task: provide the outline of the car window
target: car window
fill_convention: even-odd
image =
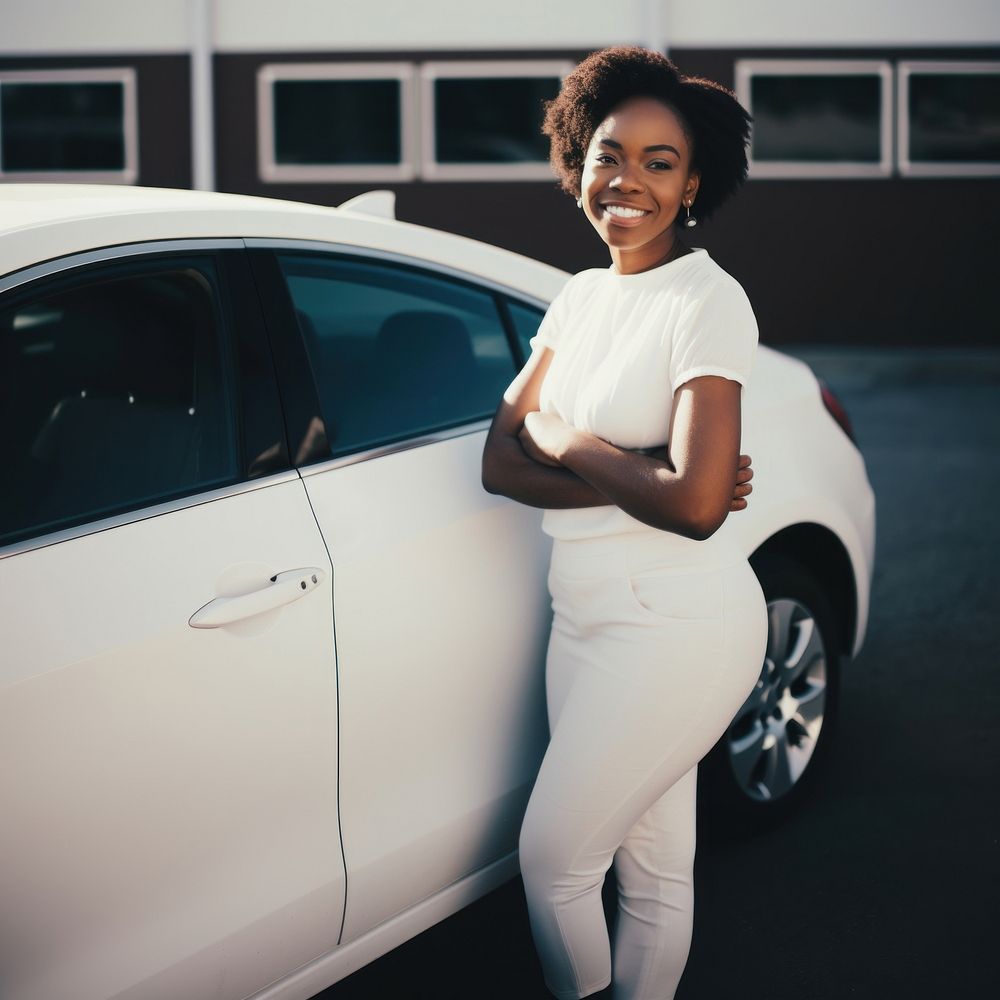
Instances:
[[[388,263],[334,257],[328,254],[279,254],[280,263],[312,365],[332,455],[340,455],[492,416],[516,368],[492,293],[414,269]]]
[[[0,404],[8,474],[0,499],[0,544],[6,544],[231,482],[237,473],[237,453],[222,356],[223,317],[213,259],[205,255],[103,265],[33,285],[0,298]]]
[[[528,342],[536,333],[544,315],[544,311],[507,299],[507,304],[517,337],[519,343],[525,359],[532,353]]]

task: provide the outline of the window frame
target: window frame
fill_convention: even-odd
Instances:
[[[431,61],[422,63],[420,68],[421,146],[422,153],[420,163],[421,179],[428,181],[526,181],[553,180],[553,175],[548,161],[516,163],[439,163],[436,159],[436,112],[435,83],[440,79],[472,78],[479,79],[495,79],[557,77],[561,82],[575,66],[571,60],[523,60],[459,61]]]
[[[0,545],[0,559],[61,542],[297,479],[288,459],[288,447],[283,426],[271,428],[266,444],[277,434],[280,447],[272,469],[251,470],[250,465],[263,442],[246,440],[245,412],[249,406],[258,404],[248,396],[249,387],[245,369],[249,358],[269,350],[257,297],[246,296],[247,282],[252,283],[242,238],[212,238],[208,239],[158,240],[74,253],[17,271],[0,278],[0,297],[28,295],[53,279],[72,279],[117,263],[161,261],[198,254],[212,258],[218,281],[218,303],[232,327],[223,331],[219,348],[223,379],[227,387],[231,420],[236,437],[235,446],[236,472],[231,483],[206,489],[197,488],[151,504],[134,506],[116,513]],[[270,370],[274,399],[278,399],[278,386],[272,363]]]
[[[304,239],[262,237],[245,239],[262,292],[267,323],[272,339],[283,400],[293,400],[302,412],[293,422],[305,428],[314,417],[322,425],[318,391],[312,373],[305,342],[295,317],[294,305],[285,286],[277,255],[284,251],[320,253],[342,259],[387,263],[434,278],[449,280],[492,297],[513,360],[512,379],[524,364],[520,360],[521,350],[504,304],[505,298],[545,312],[548,302],[501,282],[427,259],[413,257],[403,252],[356,245]],[[306,477],[418,447],[427,446],[468,434],[488,431],[492,422],[492,415],[338,456],[313,448],[294,464],[300,475]],[[290,429],[292,455],[296,453],[296,434]]]
[[[2,152],[0,148],[0,182],[107,183],[136,184],[139,176],[138,147],[137,74],[133,67],[101,67],[97,68],[78,69],[0,70],[0,90],[6,84],[39,83],[43,84],[104,83],[120,83],[123,91],[122,125],[125,160],[123,170],[54,170],[8,171],[3,168]],[[0,117],[0,141],[2,137],[3,121]]]
[[[912,75],[977,75],[1000,74],[1000,61],[902,60],[897,64],[897,156],[899,173],[905,177],[946,178],[961,177],[983,177],[1000,176],[1000,160],[993,162],[952,161],[942,162],[911,161],[909,157],[910,126],[909,83]]]
[[[418,151],[418,116],[414,65],[409,62],[283,62],[262,64],[257,71],[257,154],[259,179],[266,183],[304,183],[364,181],[412,181],[417,177]],[[280,164],[276,162],[275,145],[273,84],[284,80],[321,82],[326,80],[365,81],[381,81],[387,79],[400,81],[400,140],[401,158],[399,164]]]
[[[894,164],[894,73],[891,61],[879,59],[866,60],[844,59],[737,59],[735,66],[735,91],[741,104],[753,115],[752,98],[752,81],[755,76],[877,76],[881,78],[881,95],[879,133],[881,155],[878,163],[839,161],[754,160],[752,135],[747,154],[749,170],[747,179],[815,179],[884,178],[892,175]]]
[[[512,349],[508,326],[496,292],[468,280],[459,280],[441,273],[435,273],[418,264],[379,260],[373,257],[354,253],[332,253],[299,249],[298,256],[324,263],[341,264],[359,264],[402,276],[407,276],[439,285],[448,285],[489,302],[492,307],[498,333],[502,336],[511,362],[508,385],[520,369],[517,352]],[[449,418],[427,428],[400,430],[360,446],[352,443],[344,449],[333,446],[327,437],[327,448],[323,458],[348,459],[359,453],[378,452],[382,454],[399,449],[395,446],[418,441],[442,440],[438,435],[447,434],[454,429],[480,425],[484,421],[491,421],[503,390],[490,408],[486,408],[481,416]],[[294,319],[294,330],[306,356],[312,383],[320,403],[319,408],[326,438],[319,377],[315,365],[315,358],[311,357],[298,321]],[[286,292],[287,300],[286,306],[296,311],[287,277],[279,259],[283,252],[279,250],[272,254]]]

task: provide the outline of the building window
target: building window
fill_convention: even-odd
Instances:
[[[132,68],[67,70],[0,71],[0,180],[120,183],[135,183],[138,177],[136,75]]]
[[[572,62],[534,61],[479,62],[433,62],[421,66],[422,139],[422,176],[429,180],[549,180],[553,178],[548,164],[549,140],[542,134],[543,102],[558,95],[562,79],[572,68]]]
[[[259,169],[261,180],[272,182],[406,181],[415,178],[416,144],[413,67],[406,63],[356,63],[347,64],[269,64],[258,70],[258,109]]]
[[[900,173],[911,176],[1000,176],[1000,62],[951,62],[910,61],[898,63],[899,98],[898,141]]]
[[[893,111],[892,68],[888,62],[860,60],[739,60],[736,64],[736,91],[739,99],[753,117],[749,176],[755,178],[834,178],[890,176],[892,169],[892,133]]]

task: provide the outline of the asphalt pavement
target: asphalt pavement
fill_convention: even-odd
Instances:
[[[691,954],[675,1000],[896,1000],[962,1000],[994,992],[1000,973],[996,942],[1000,847],[996,763],[1000,756],[1000,484],[1000,351],[931,349],[847,349],[811,345],[780,348],[807,361],[839,397],[851,419],[877,498],[876,561],[869,626],[863,651],[844,671],[837,739],[820,785],[780,827],[737,841],[700,839],[695,870],[695,926]],[[404,998],[435,1000],[549,1000],[530,935],[521,880],[515,880],[319,995],[324,1000]],[[613,906],[613,875],[604,886],[606,907]]]

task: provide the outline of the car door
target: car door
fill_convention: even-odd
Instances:
[[[481,486],[481,454],[490,418],[517,368],[493,292],[410,263],[286,245],[277,251],[254,250],[254,265],[272,325],[286,327],[286,343],[304,342],[316,383],[326,442],[300,470],[332,557],[341,709],[341,818],[349,889],[342,942],[350,941],[415,903],[516,851],[521,818],[547,742],[543,663],[550,609],[544,581],[548,550],[538,511],[486,493]]]
[[[0,504],[0,603],[4,628],[0,678],[0,993],[6,999],[244,997],[333,947],[341,931],[345,886],[337,813],[337,708],[329,559],[300,477],[290,466],[270,353],[241,241],[119,248],[37,268],[33,279],[0,281],[0,404],[8,475]]]

